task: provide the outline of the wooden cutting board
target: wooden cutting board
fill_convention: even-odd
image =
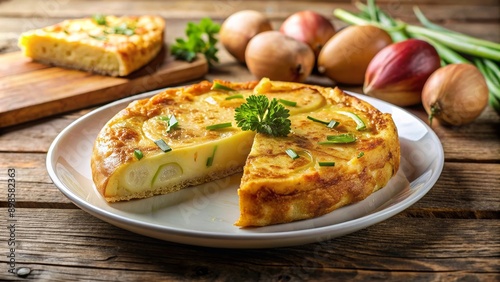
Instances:
[[[208,64],[204,57],[200,56],[191,63],[175,60],[166,54],[165,47],[152,62],[126,77],[112,77],[93,74],[86,72],[49,66],[33,62],[28,58],[24,57],[21,52],[13,52],[0,55],[0,128],[9,126],[65,112],[75,110],[116,100],[124,97],[189,81],[204,76],[208,70]]]

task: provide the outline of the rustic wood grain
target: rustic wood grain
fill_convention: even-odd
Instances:
[[[200,1],[193,2],[187,1],[107,1],[99,6],[89,5],[85,0],[51,1],[46,2],[34,0],[15,2],[5,2],[0,6],[2,10],[1,15],[13,17],[22,17],[38,19],[43,19],[49,17],[58,17],[65,18],[98,13],[111,14],[131,14],[138,10],[142,13],[159,14],[168,18],[198,18],[206,16],[213,18],[225,17],[241,9],[251,9],[265,12],[270,18],[285,17],[296,11],[308,9],[324,13],[335,8],[341,8],[356,11],[351,1],[337,1],[333,2],[327,1],[294,1],[292,6],[286,1],[240,1],[236,0]],[[498,19],[498,4],[493,1],[482,1],[473,5],[466,1],[448,1],[447,4],[437,6],[431,5],[429,18],[445,18],[466,20],[476,18],[487,19]],[[415,1],[378,1],[379,6],[399,15],[414,15],[411,10],[414,5],[420,5]]]
[[[18,52],[9,52],[1,55],[0,64],[0,78],[11,75],[15,74],[19,74],[27,72],[31,72],[37,70],[48,68],[50,66],[39,63],[34,62],[29,58],[23,56]]]
[[[201,77],[208,72],[208,64],[204,57],[200,56],[192,63],[176,60],[168,54],[165,47],[156,58],[140,69],[126,77],[112,77],[93,74],[86,72],[55,67],[41,68],[39,64],[32,65],[31,61],[26,61],[21,52],[9,53],[4,56],[0,54],[0,65],[7,65],[0,74],[0,127],[5,127],[48,116],[115,100],[151,90],[173,85]],[[14,61],[16,56],[23,64],[14,63],[13,67],[9,69],[8,64]]]
[[[445,167],[435,186],[418,202],[394,217],[365,229],[339,238],[318,238],[318,243],[284,248],[256,250],[225,250],[182,245],[141,236],[113,226],[86,213],[70,202],[53,184],[45,169],[46,153],[54,138],[72,122],[97,106],[0,129],[0,187],[7,187],[6,169],[16,168],[16,211],[17,267],[30,267],[33,271],[25,278],[7,274],[5,254],[0,259],[0,280],[19,281],[29,279],[39,281],[182,281],[186,280],[275,281],[500,281],[500,150],[500,116],[489,107],[474,123],[460,127],[448,127],[435,123],[433,129],[441,140],[445,154]],[[306,8],[328,15],[338,29],[346,25],[331,15],[334,8],[355,9],[350,0],[324,1],[285,0],[273,1],[210,0],[192,1],[93,1],[75,0],[53,1],[26,0],[22,1],[0,1],[0,54],[18,51],[17,38],[22,31],[56,23],[66,18],[87,16],[97,13],[130,14],[131,8],[136,14],[150,13],[159,14],[167,18],[166,43],[184,35],[185,24],[208,15],[219,23],[232,12],[246,8],[261,10],[270,17],[275,28],[291,13]],[[500,43],[500,3],[496,0],[439,0],[382,0],[376,2],[392,15],[413,24],[418,23],[411,10],[417,4],[430,19],[451,29]],[[253,75],[221,48],[219,54],[222,61],[205,76],[181,84],[195,83],[203,79],[212,80],[216,78],[237,81],[254,80]],[[5,192],[0,198],[0,251],[7,255],[7,200]],[[306,82],[326,86],[335,86],[329,79],[313,75]],[[428,117],[421,106],[405,108],[425,122]],[[361,93],[361,86],[339,86],[343,89]],[[13,56],[10,65],[22,64]],[[45,69],[44,65],[30,65],[34,69]],[[7,70],[1,64],[0,74]]]
[[[235,0],[203,1],[197,2],[196,7],[182,1],[170,1],[166,3],[154,1],[142,1],[138,4],[131,1],[110,1],[98,8],[91,5],[87,5],[85,1],[55,1],[41,2],[34,0],[19,2],[8,2],[0,3],[0,24],[3,28],[0,32],[0,49],[5,52],[18,50],[17,45],[17,38],[21,32],[32,29],[54,24],[67,18],[87,16],[97,13],[128,14],[130,10],[146,13],[159,13],[167,19],[167,42],[171,42],[183,34],[185,22],[207,16],[212,18],[216,21],[220,22],[235,11],[243,9],[255,9],[263,12],[273,20],[273,27],[278,28],[284,18],[294,12],[304,9],[312,9],[330,18],[337,28],[347,25],[332,16],[333,9],[340,8],[355,12],[356,10],[350,1],[318,1],[301,3],[301,1],[295,1],[294,5],[288,5],[286,1],[245,1]],[[473,5],[468,1],[445,1],[439,5],[427,5],[430,1],[378,1],[379,5],[391,15],[413,24],[419,23],[412,11],[412,6],[419,5],[429,19],[446,27],[454,30],[496,42],[500,42],[500,31],[498,25],[500,9],[496,0],[475,1]]]
[[[17,214],[17,238],[21,243],[18,249],[18,264],[32,268],[31,279],[79,279],[87,279],[95,281],[108,281],[118,278],[147,280],[166,279],[243,280],[247,281],[264,280],[322,280],[334,276],[341,279],[413,279],[429,281],[441,281],[445,279],[494,279],[499,277],[500,239],[497,235],[500,230],[500,220],[425,219],[396,217],[353,234],[338,238],[331,238],[317,243],[294,247],[259,250],[230,250],[188,246],[147,238],[109,225],[79,210],[20,209]],[[2,230],[0,235],[5,237],[6,231]],[[432,232],[435,236],[429,237],[427,232]],[[380,246],[384,246],[384,252],[380,253]],[[1,215],[5,214],[5,209],[0,209]],[[3,256],[0,261],[6,262]]]

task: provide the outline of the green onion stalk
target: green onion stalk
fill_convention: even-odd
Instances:
[[[422,26],[410,25],[399,20],[396,20],[383,11],[375,4],[375,0],[367,0],[367,4],[355,2],[355,6],[360,10],[358,14],[351,13],[342,9],[335,9],[333,13],[335,17],[349,24],[358,25],[364,25],[371,24],[387,31],[391,36],[394,42],[397,42],[412,38],[423,40],[434,46],[440,57],[442,65],[461,63],[466,63],[475,65],[481,72],[485,78],[489,91],[489,104],[500,114],[500,44],[495,42],[480,39],[447,29],[428,20],[418,7],[414,7],[414,12]]]

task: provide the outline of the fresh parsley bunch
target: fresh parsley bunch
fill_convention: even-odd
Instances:
[[[242,128],[242,130],[250,130],[274,136],[287,136],[291,129],[291,123],[289,119],[289,110],[279,103],[277,99],[273,98],[271,101],[264,95],[251,95],[246,99],[246,103],[235,109],[235,119],[237,123],[237,126]]]
[[[202,18],[198,24],[190,22],[187,25],[185,32],[187,39],[177,38],[175,43],[171,47],[171,54],[177,59],[183,60],[191,62],[196,58],[197,53],[204,54],[210,66],[219,61],[217,55],[218,50],[215,46],[218,41],[216,36],[220,30],[220,25],[214,22],[209,18]]]

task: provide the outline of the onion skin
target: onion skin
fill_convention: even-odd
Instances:
[[[308,45],[285,35],[278,31],[267,31],[259,34],[251,39],[246,49],[245,58],[247,66],[251,73],[255,75],[258,79],[266,77],[272,80],[294,82],[303,82],[310,74],[314,66],[315,58],[314,53]]]
[[[441,66],[440,58],[434,47],[425,41],[414,39],[409,39],[388,46],[381,50],[373,59],[370,63],[365,74],[364,89],[365,94],[381,99],[399,106],[409,106],[421,103],[421,93],[424,85],[429,76]]]
[[[249,10],[243,10],[233,14],[226,19],[221,26],[219,36],[221,43],[227,51],[241,63],[245,63],[245,52],[248,42],[256,35],[262,32],[272,30],[272,25],[265,15],[257,11]]]
[[[441,124],[456,126],[464,125],[472,122],[479,116],[487,105],[489,95],[487,85],[484,77],[476,67],[470,64],[452,64],[441,68],[434,72],[429,78],[425,84],[422,91],[422,101],[425,109],[429,116],[429,120],[431,124],[433,119],[439,120]]]
[[[336,34],[334,25],[327,18],[320,14],[313,11],[305,10],[293,14],[284,21],[280,27],[280,32],[281,32],[299,41],[301,41],[309,45],[314,52],[316,57],[318,56],[322,48],[329,39]]]
[[[318,57],[318,71],[324,74],[331,79],[339,83],[346,84],[359,85],[363,84],[366,70],[373,57],[382,49],[392,43],[390,35],[385,31],[374,26],[368,25],[362,26],[355,25],[349,26],[338,32],[324,45]]]

